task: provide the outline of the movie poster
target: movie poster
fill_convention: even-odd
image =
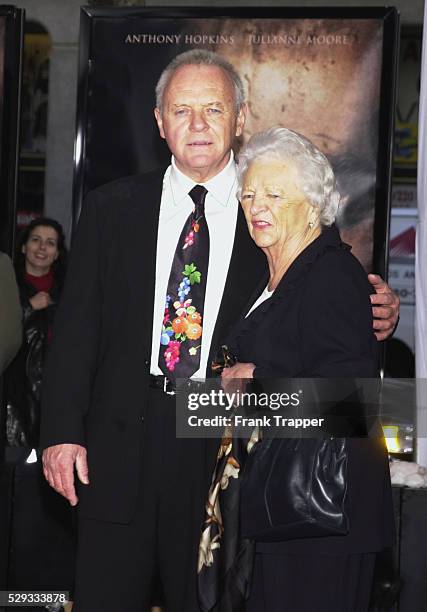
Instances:
[[[40,31],[36,32],[27,31],[24,40],[23,80],[22,85],[22,111],[21,146],[23,155],[46,153],[47,116],[49,71],[49,66],[51,47],[51,41],[49,33]]]
[[[46,149],[48,106],[49,70],[51,49],[52,45],[50,35],[41,24],[31,21],[26,23],[26,28],[24,40],[21,105],[21,137],[20,168],[17,203],[17,229],[20,230],[25,227],[34,219],[42,215],[44,206],[46,164]]]
[[[3,121],[1,119],[3,116],[3,106],[4,84],[4,56],[5,34],[5,21],[4,17],[0,16],[0,144],[2,137],[2,125]],[[0,145],[0,167],[2,162],[1,156],[2,152],[2,148]]]
[[[75,206],[78,213],[82,196],[94,187],[119,177],[168,165],[170,157],[166,144],[160,139],[153,115],[155,86],[162,70],[175,55],[190,49],[203,48],[215,51],[233,64],[245,83],[249,111],[243,136],[236,146],[236,151],[255,132],[277,125],[285,126],[307,136],[328,156],[335,170],[342,196],[339,225],[344,240],[351,244],[354,252],[368,271],[373,267],[374,231],[378,209],[386,217],[388,203],[387,178],[384,172],[385,158],[390,155],[391,125],[385,130],[381,116],[391,111],[393,96],[393,78],[389,79],[388,97],[384,108],[384,70],[393,73],[394,48],[383,57],[384,41],[384,9],[377,10],[374,18],[361,17],[341,18],[320,18],[303,17],[294,17],[295,10],[280,9],[280,19],[276,9],[274,17],[253,18],[250,9],[245,9],[246,18],[231,16],[191,17],[191,10],[175,19],[163,10],[163,16],[144,13],[144,9],[91,9],[84,24],[80,73],[80,106],[77,151],[77,184]]]
[[[422,47],[422,37],[421,28],[411,28],[407,27],[402,33],[399,52],[399,73],[397,93],[394,160],[395,164],[395,175],[399,176],[410,177],[416,180],[416,175],[418,144],[418,121],[420,86]]]

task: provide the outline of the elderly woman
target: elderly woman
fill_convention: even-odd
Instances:
[[[253,136],[239,156],[239,184],[240,198],[251,237],[267,256],[270,277],[262,280],[258,292],[250,300],[246,311],[230,333],[227,343],[238,362],[222,372],[224,385],[230,385],[230,379],[375,377],[377,372],[376,340],[373,334],[369,284],[361,266],[341,239],[334,222],[339,202],[333,171],[326,157],[306,138],[285,128],[273,128]],[[348,439],[348,484],[345,503],[350,526],[347,535],[299,538],[270,542],[257,541],[255,545],[254,568],[250,595],[246,605],[247,612],[272,612],[288,610],[303,612],[363,612],[368,610],[376,552],[391,544],[393,524],[389,474],[385,446],[382,439]],[[243,580],[236,590],[244,594],[244,577],[250,576],[247,565],[252,558],[248,548],[231,545],[227,524],[238,528],[230,510],[234,506],[227,497],[237,491],[239,470],[244,460],[228,439],[221,446],[220,459],[213,482],[199,565],[201,601],[211,582],[215,583],[215,566],[230,569],[222,584],[230,588],[230,576],[239,576]],[[234,592],[223,599],[228,602],[217,609],[238,610],[238,595]],[[207,541],[209,526],[217,523],[221,525],[214,543]],[[242,520],[248,508],[242,504],[240,511]],[[229,562],[233,554],[236,564]]]

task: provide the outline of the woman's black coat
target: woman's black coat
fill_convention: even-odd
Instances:
[[[6,424],[7,446],[37,448],[39,443],[41,386],[43,373],[43,366],[48,346],[49,332],[53,324],[53,320],[60,295],[61,286],[56,282],[49,292],[52,302],[46,309],[34,310],[30,303],[30,299],[37,293],[37,289],[23,279],[18,277],[18,285],[23,316],[23,342],[17,355],[7,370],[5,381],[5,396],[7,404]]]
[[[246,318],[242,316],[228,339],[228,344],[240,362],[251,362],[255,364],[254,378],[262,379],[287,378],[372,378],[377,376],[377,343],[372,328],[371,289],[364,270],[347,245],[342,243],[337,228],[323,228],[322,234],[303,251],[293,263],[270,298],[262,303]],[[347,503],[350,522],[350,535],[256,545],[259,552],[274,553],[299,553],[340,554],[376,551],[392,543],[393,525],[390,479],[386,450],[383,439],[349,438],[348,487]],[[265,278],[249,302],[245,314],[265,287],[269,278]]]

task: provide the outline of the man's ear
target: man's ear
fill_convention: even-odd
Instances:
[[[161,137],[164,139],[166,138],[165,135],[163,127],[163,123],[161,113],[161,112],[157,106],[154,110],[154,113],[155,117]]]
[[[244,126],[246,120],[247,110],[247,105],[245,102],[241,107],[238,113],[236,123],[236,137],[240,136],[242,134]]]

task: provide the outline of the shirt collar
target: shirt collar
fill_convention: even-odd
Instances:
[[[225,207],[234,201],[237,188],[237,174],[233,151],[231,151],[229,160],[225,168],[215,176],[204,183],[203,184],[211,195],[215,202]],[[174,156],[172,156],[169,178],[173,202],[175,206],[179,206],[187,196],[189,192],[197,183],[192,179],[188,177],[177,168]]]

